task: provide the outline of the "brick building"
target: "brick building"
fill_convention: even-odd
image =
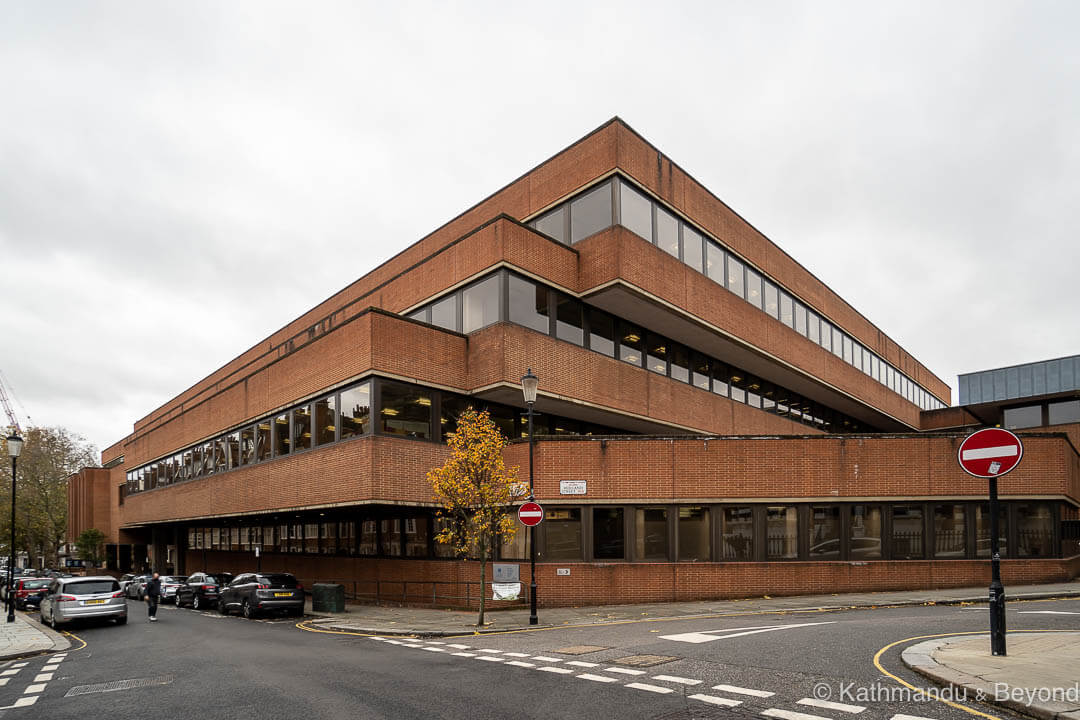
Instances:
[[[535,536],[541,605],[980,584],[988,580],[986,486],[956,467],[957,446],[971,428],[986,423],[988,408],[950,407],[950,388],[883,332],[620,120],[612,120],[436,230],[135,423],[133,433],[102,452],[103,470],[86,470],[71,480],[72,536],[89,525],[107,529],[110,568],[192,571],[288,570],[305,580],[343,580],[357,595],[443,602],[476,595],[477,564],[456,562],[432,539],[436,530],[426,472],[446,457],[444,438],[467,405],[488,407],[513,444],[505,450],[508,463],[528,468],[520,378],[529,367],[539,376],[535,493],[547,513]],[[1001,479],[1005,581],[1061,580],[1080,573],[1080,552],[1067,534],[1080,506],[1080,418],[1059,414],[1060,421],[1029,426],[1023,465]],[[505,561],[527,560],[526,532],[498,550]],[[1080,379],[1080,357],[1055,361],[1059,378]],[[1046,401],[1073,402],[1076,385]]]

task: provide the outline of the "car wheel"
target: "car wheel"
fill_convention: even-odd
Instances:
[[[123,625],[127,623],[127,615],[122,615],[124,616],[121,616],[116,619],[116,623],[119,625]]]
[[[241,608],[243,616],[248,619],[253,619],[255,616],[255,612],[250,603],[248,599],[244,599]]]
[[[218,609],[221,615],[228,615],[228,609],[226,604],[223,600],[219,600],[218,605]]]
[[[191,601],[191,607],[195,610],[201,610],[201,603],[200,598],[198,594],[194,594]]]

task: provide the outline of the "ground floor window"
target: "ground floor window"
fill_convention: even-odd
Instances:
[[[593,556],[597,559],[625,559],[625,529],[622,508],[593,508]]]
[[[679,508],[678,525],[678,560],[683,561],[706,561],[711,560],[710,523],[710,508],[701,506],[691,506]]]
[[[635,515],[635,526],[636,548],[635,559],[642,560],[669,560],[668,526],[669,514],[667,507],[637,508]]]
[[[768,560],[793,559],[798,558],[798,514],[796,506],[768,506],[766,510],[767,541],[766,548],[767,552],[766,556]]]
[[[544,542],[539,554],[541,559],[548,560],[582,560],[581,521],[581,508],[553,508],[544,510],[543,528]]]
[[[720,559],[728,561],[742,561],[754,559],[754,536],[753,507],[723,507],[721,514],[721,550]]]
[[[1053,555],[1054,520],[1050,505],[1046,503],[1022,503],[1017,506],[1017,528],[1018,554],[1022,557],[1035,557]]]

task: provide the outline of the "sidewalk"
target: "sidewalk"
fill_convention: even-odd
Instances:
[[[31,619],[22,612],[15,612],[15,622],[5,622],[6,618],[0,618],[0,661],[30,656],[46,652],[55,652],[68,649],[71,644],[67,638]]]
[[[650,618],[690,618],[697,616],[806,610],[935,604],[985,603],[987,599],[986,587],[933,590],[898,591],[786,597],[762,597],[746,599],[563,608],[540,608],[538,612],[539,627],[607,623]],[[487,611],[486,626],[478,631],[475,625],[478,612],[422,608],[363,605],[347,605],[345,614],[312,613],[320,617],[310,623],[315,626],[346,631],[377,634],[442,636],[505,631],[529,628],[529,612],[528,608]],[[1042,585],[1014,586],[1006,589],[1008,600],[1037,599],[1055,597],[1080,597],[1080,581]]]

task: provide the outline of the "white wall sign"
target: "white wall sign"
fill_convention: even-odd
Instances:
[[[557,568],[556,572],[557,576],[570,576],[570,568]]]
[[[587,481],[581,480],[565,480],[560,482],[560,494],[565,495],[585,495],[587,491]]]

